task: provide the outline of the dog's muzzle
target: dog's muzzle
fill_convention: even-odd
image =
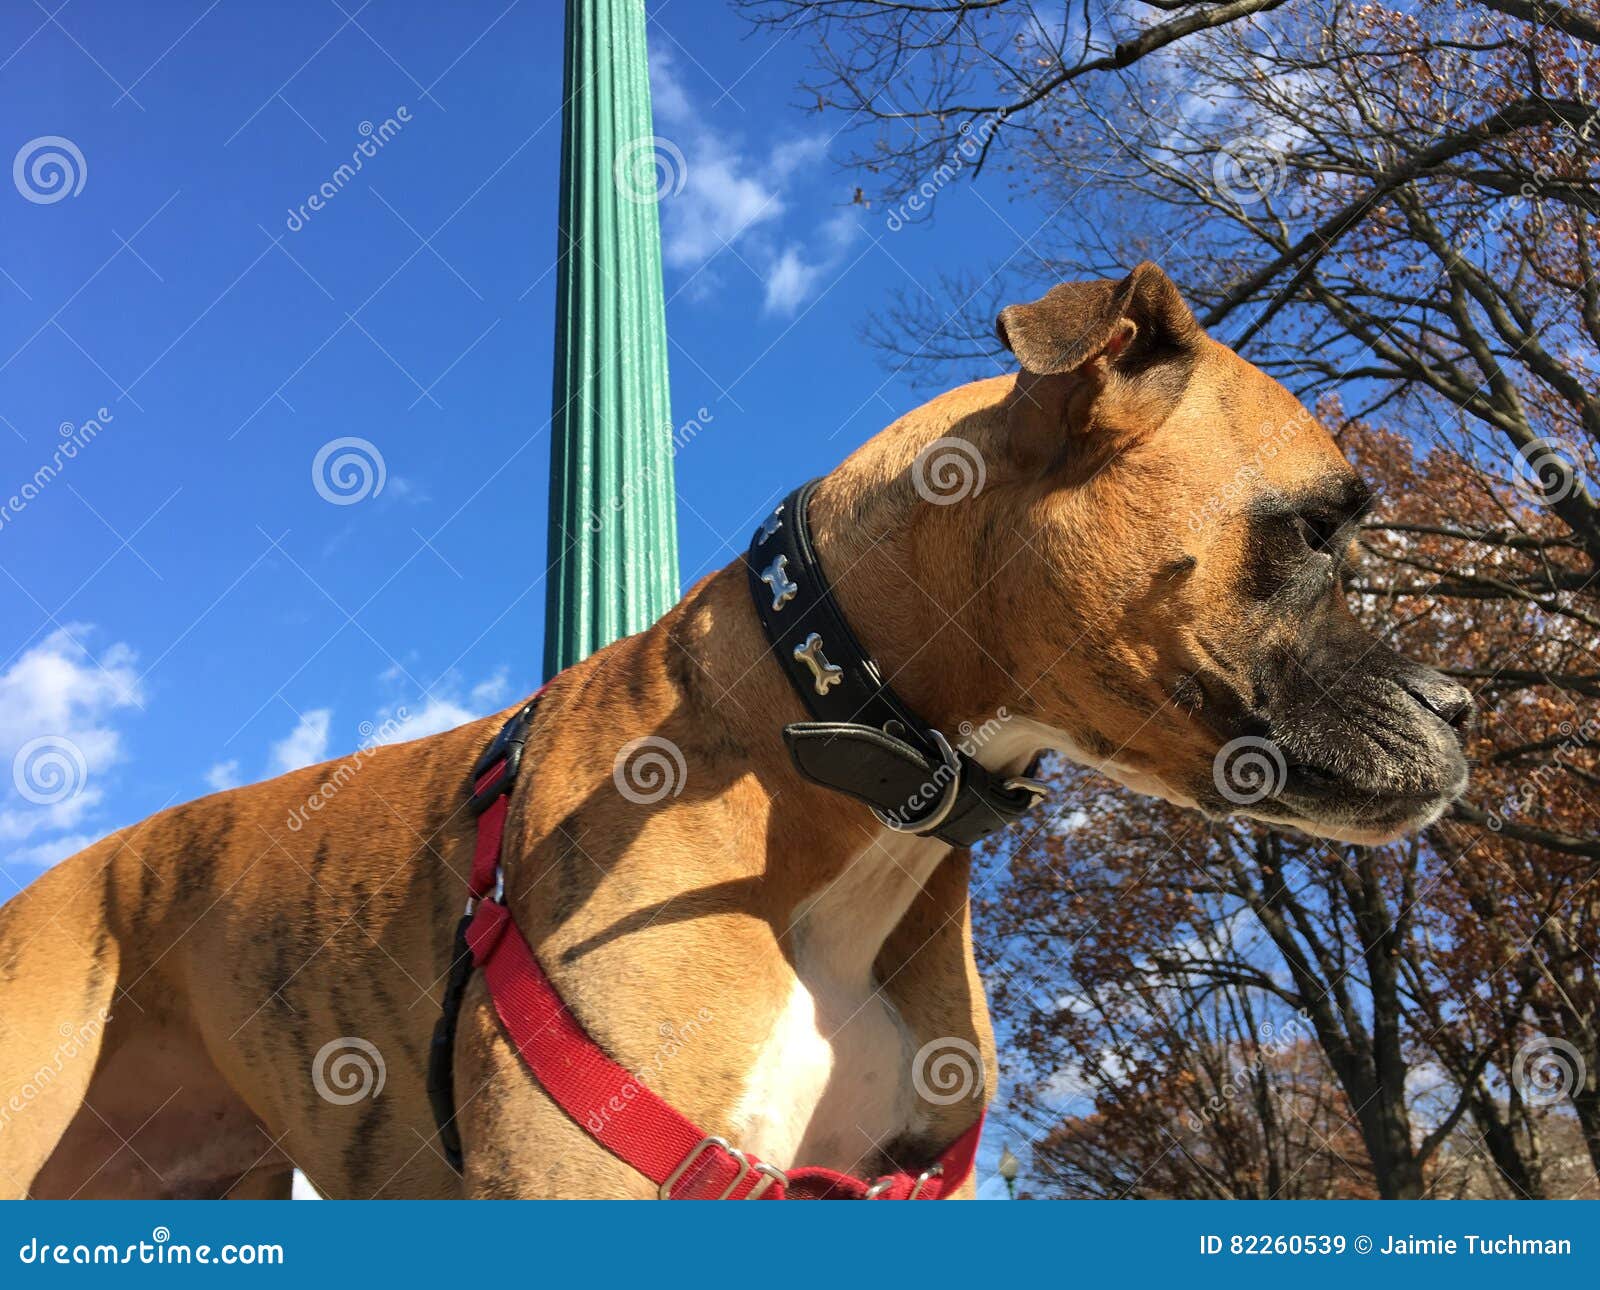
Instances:
[[[1358,665],[1341,656],[1315,671],[1301,662],[1289,666],[1261,724],[1262,735],[1236,738],[1218,754],[1214,774],[1218,813],[1236,811],[1273,822],[1289,823],[1339,840],[1378,843],[1436,821],[1466,787],[1468,770],[1461,739],[1474,710],[1470,693],[1441,674],[1386,650],[1376,654],[1367,640]]]

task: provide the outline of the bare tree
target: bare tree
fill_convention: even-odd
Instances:
[[[846,112],[865,138],[852,159],[879,199],[931,209],[948,183],[975,179],[998,164],[1057,216],[981,273],[944,281],[940,292],[910,289],[869,332],[895,362],[949,374],[949,360],[993,357],[992,308],[997,293],[1082,276],[1117,276],[1140,258],[1156,258],[1180,282],[1210,328],[1307,396],[1358,385],[1367,397],[1358,411],[1451,432],[1539,486],[1594,568],[1600,560],[1600,513],[1590,486],[1600,434],[1600,285],[1595,281],[1600,147],[1595,10],[1529,0],[1430,0],[1397,9],[1338,0],[1097,2],[1047,11],[1024,0],[929,5],[878,0],[764,0],[744,5],[760,20],[812,34],[820,73],[805,89],[819,110]]]

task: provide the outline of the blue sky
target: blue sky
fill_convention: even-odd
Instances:
[[[168,0],[152,5],[53,0],[0,11],[0,153],[16,162],[0,203],[0,502],[52,465],[50,477],[0,519],[0,769],[0,899],[97,836],[173,803],[356,748],[404,710],[408,738],[503,706],[539,683],[561,85],[559,5],[531,0],[430,4],[415,0]],[[891,231],[885,210],[850,205],[855,181],[835,165],[837,124],[792,107],[806,55],[801,42],[753,32],[721,4],[674,0],[650,6],[657,131],[684,156],[683,188],[662,205],[675,421],[712,414],[676,462],[684,582],[732,559],[765,506],[920,400],[858,341],[861,322],[894,289],[988,262],[1026,219],[1000,192],[946,194],[937,222]],[[331,442],[368,439],[382,456],[382,487],[354,504],[332,504],[314,487],[313,466]],[[299,208],[367,140],[360,175],[316,212]]]

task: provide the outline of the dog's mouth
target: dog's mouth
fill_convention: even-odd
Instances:
[[[1454,697],[1446,704],[1437,688],[1419,695],[1417,683],[1406,683],[1370,690],[1349,703],[1288,706],[1281,720],[1263,723],[1263,733],[1237,736],[1218,750],[1201,807],[1213,815],[1240,814],[1347,843],[1382,845],[1435,823],[1466,788],[1469,773],[1460,735],[1470,717],[1470,706]]]
[[[1385,845],[1437,822],[1466,787],[1468,767],[1459,752],[1445,784],[1437,790],[1417,792],[1372,783],[1365,777],[1350,780],[1319,766],[1301,764],[1287,765],[1280,789],[1251,804],[1222,803],[1230,811],[1268,822],[1291,826],[1315,835],[1342,842],[1373,846]]]

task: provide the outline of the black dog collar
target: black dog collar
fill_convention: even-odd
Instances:
[[[941,732],[925,723],[897,696],[851,630],[834,598],[811,541],[806,509],[818,479],[794,490],[756,531],[745,557],[752,596],[773,651],[813,720],[786,725],[784,735],[797,769],[808,779],[866,802],[884,825],[899,832],[933,836],[957,846],[971,845],[1019,818],[1045,793],[1041,786],[1024,776],[998,776],[949,742]]]

